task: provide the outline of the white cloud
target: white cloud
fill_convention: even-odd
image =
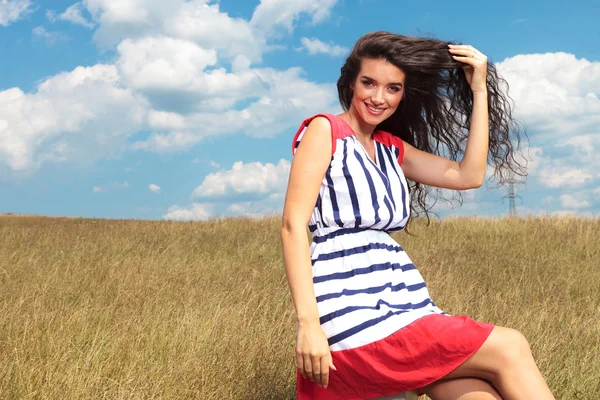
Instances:
[[[564,165],[560,165],[558,166],[546,166],[541,169],[539,176],[541,183],[550,188],[569,187],[579,187],[593,180],[594,177],[588,170],[571,167]]]
[[[68,35],[64,33],[55,31],[50,31],[46,30],[43,26],[37,26],[32,30],[33,36],[44,39],[48,44],[54,44],[60,41],[64,41],[69,39]]]
[[[150,184],[148,187],[151,192],[159,194],[160,193],[161,187],[155,184]]]
[[[168,11],[171,7],[160,0],[156,1],[132,0],[84,0],[83,3],[94,18],[104,24],[117,23],[137,23],[150,22],[149,17],[153,12]],[[173,0],[174,5],[181,4],[182,0]]]
[[[31,1],[29,0],[0,0],[0,26],[7,26],[31,13],[35,10]]]
[[[251,70],[262,84],[256,86],[252,94],[257,99],[241,110],[227,109],[223,110],[191,113],[185,116],[185,121],[175,118],[183,127],[167,133],[154,133],[149,137],[132,144],[133,149],[159,152],[182,151],[186,150],[208,136],[236,133],[243,133],[256,137],[272,137],[284,130],[299,123],[305,116],[320,112],[340,112],[334,84],[318,84],[307,81],[302,77],[303,70],[296,68],[280,71],[268,68]]]
[[[266,38],[251,27],[248,21],[238,18],[232,18],[226,13],[220,11],[218,3],[210,4],[206,1],[191,1],[180,6],[177,11],[165,19],[163,25],[164,33],[170,36],[190,40],[205,48],[213,48],[223,53],[226,58],[233,59],[240,56],[249,62],[261,62],[262,54],[266,47]]]
[[[191,207],[188,208],[176,206],[169,207],[168,211],[162,218],[166,220],[188,221],[197,220],[207,220],[213,216],[213,212],[214,204],[203,203],[205,204],[194,203]]]
[[[83,3],[99,26],[94,35],[95,41],[105,47],[113,47],[126,38],[134,40],[148,36],[163,36],[192,41],[202,47],[215,49],[231,60],[242,54],[254,62],[259,62],[263,51],[266,47],[266,39],[262,33],[258,34],[245,19],[232,18],[227,13],[220,11],[218,3],[207,0],[171,0],[167,2],[162,0],[84,0]]]
[[[241,216],[259,219],[269,216],[276,216],[281,215],[283,207],[284,193],[274,193],[262,199],[251,201],[245,201],[229,203],[223,207],[223,204],[211,203],[194,203],[189,207],[173,206],[169,208],[167,213],[162,218],[168,220],[193,221],[191,220],[205,220],[218,217]],[[216,211],[219,207],[221,211]]]
[[[265,199],[261,201],[249,201],[230,204],[227,208],[226,211],[228,215],[249,217],[259,219],[269,216],[281,215],[283,200],[275,202],[278,204],[274,204],[273,199]]]
[[[282,72],[268,68],[255,71],[267,86],[267,90],[262,91],[260,98],[242,111],[230,114],[237,129],[252,136],[261,137],[271,137],[291,125],[291,120],[295,124],[306,116],[320,111],[333,112],[340,110],[337,100],[337,94],[334,84],[318,84],[307,81],[302,77],[303,71],[299,68],[291,68]]]
[[[164,37],[147,37],[137,40],[126,39],[120,43],[117,49],[120,56],[117,65],[127,83],[132,87],[138,89],[161,90],[168,90],[171,86],[176,90],[185,90],[191,85],[197,89],[204,89],[205,80],[202,72],[208,66],[214,65],[217,61],[217,56],[215,50],[206,50],[189,41]]]
[[[543,155],[543,149],[540,147],[531,147],[529,150],[528,154],[527,165],[528,170],[532,171],[536,171],[539,167],[541,159]]]
[[[590,186],[594,186],[600,176],[597,171],[600,166],[600,161],[594,155],[595,140],[593,135],[579,135],[553,145],[553,141],[547,142],[545,149],[537,148],[531,148],[530,155],[533,160],[529,163],[527,183],[539,184],[550,189],[571,190],[576,188],[580,190],[589,190]],[[552,196],[547,197],[548,201],[553,200]],[[543,204],[549,208],[552,204]]]
[[[584,199],[578,198],[570,194],[564,194],[560,196],[561,206],[569,209],[576,209],[589,207],[591,204],[590,202]]]
[[[322,22],[330,16],[331,10],[338,0],[263,0],[256,8],[250,22],[240,18],[234,18],[220,10],[219,2],[208,0],[172,0],[168,2],[160,0],[86,0],[82,2],[99,26],[94,35],[95,40],[103,46],[110,47],[117,45],[120,41],[126,38],[134,39],[146,36],[164,35],[175,38],[193,41],[202,47],[215,49],[226,58],[232,60],[241,55],[247,60],[254,63],[261,62],[263,52],[274,48],[268,42],[280,27],[292,32],[294,23],[303,14],[309,15],[313,24]]]
[[[282,159],[276,164],[255,162],[245,164],[241,161],[233,164],[232,169],[209,174],[193,192],[192,197],[203,202],[201,203],[195,202],[189,207],[172,206],[163,218],[184,220],[205,219],[215,216],[246,216],[256,218],[261,218],[267,215],[276,215],[282,213],[285,192],[291,164],[288,160]],[[231,201],[222,201],[227,197]]]
[[[303,46],[303,48],[307,50],[309,54],[313,55],[321,53],[322,54],[327,54],[333,56],[339,56],[344,55],[349,53],[349,49],[332,43],[330,44],[325,43],[320,40],[316,38],[311,39],[304,37],[300,39]]]
[[[75,24],[83,26],[89,29],[91,29],[96,25],[83,16],[83,12],[85,8],[81,2],[77,2],[68,7],[63,13],[57,15],[55,11],[51,10],[47,10],[46,15],[48,19],[52,22],[61,21],[66,21]]]
[[[186,124],[185,117],[175,112],[168,112],[162,111],[150,110],[148,114],[148,123],[150,128],[160,130],[180,130],[185,128]]]
[[[48,162],[76,161],[86,163],[117,154],[128,136],[137,130],[144,120],[145,104],[143,100],[138,98],[128,89],[122,87],[117,69],[113,66],[99,64],[92,67],[78,67],[72,71],[56,75],[42,82],[34,93],[28,94],[17,88],[11,88],[0,92],[0,163],[5,164],[13,171],[31,172]]]
[[[146,140],[133,143],[130,147],[133,150],[142,150],[154,152],[179,152],[187,150],[201,140],[201,136],[196,136],[190,133],[186,132],[175,131],[168,134],[158,134],[154,133]]]
[[[581,154],[589,157],[590,156],[594,155],[594,150],[600,143],[600,134],[596,134],[592,135],[580,135],[574,136],[570,138],[563,144],[557,145],[561,147],[568,145],[573,145]]]
[[[282,70],[252,67],[270,47],[267,34],[248,21],[220,12],[218,3],[202,0],[164,2],[160,0],[85,0],[74,4],[59,16],[49,13],[49,19],[68,18],[72,23],[87,10],[98,28],[95,33],[99,43],[116,47],[117,57],[115,65],[100,64],[76,69],[46,79],[33,92],[25,93],[19,87],[0,91],[0,168],[14,175],[34,172],[46,163],[67,162],[91,163],[100,159],[119,156],[125,150],[139,150],[160,152],[188,150],[207,136],[241,133],[262,138],[271,137],[297,124],[308,115],[318,112],[339,112],[335,84],[318,84],[308,81],[299,67]],[[315,23],[323,20],[336,1],[327,0],[319,2],[292,1],[284,3],[266,1],[255,10],[256,24],[274,4],[283,10],[282,20],[273,22],[273,26],[291,25],[302,14],[308,15]],[[140,131],[133,144],[127,139]],[[38,34],[49,34],[40,28]]]
[[[270,35],[279,27],[285,28],[288,32],[292,32],[294,28],[294,24],[301,14],[308,14],[312,19],[312,25],[317,24],[329,18],[332,9],[338,0],[262,0],[254,12],[250,22],[253,27]]]
[[[595,156],[600,150],[600,71],[600,62],[577,58],[572,54],[559,52],[555,53],[519,55],[507,59],[497,65],[499,73],[509,82],[509,93],[514,100],[515,117],[525,123],[532,147],[540,148],[534,156],[534,164],[530,170],[532,177],[548,188],[580,188],[594,183],[599,176],[597,172],[600,167],[600,159]],[[575,204],[565,197],[566,204]]]
[[[117,64],[126,84],[142,93],[151,100],[152,104],[157,108],[169,111],[180,110],[185,112],[198,111],[220,111],[229,108],[239,102],[255,96],[261,91],[264,84],[254,71],[248,70],[231,73],[224,68],[214,68],[209,71],[205,71],[207,67],[213,67],[217,62],[217,52],[213,49],[206,50],[192,41],[165,37],[147,37],[137,40],[127,39],[120,43],[117,49],[119,54]]]
[[[255,162],[245,164],[240,161],[234,163],[231,170],[214,172],[206,176],[201,185],[196,188],[192,195],[195,198],[207,198],[222,197],[231,195],[248,194],[253,194],[268,195],[274,193],[278,193],[284,190],[288,179],[291,164],[288,160],[282,159],[276,164]]]
[[[515,115],[522,121],[526,121],[529,128],[537,135],[548,137],[570,136],[595,132],[600,122],[600,62],[590,62],[584,58],[578,59],[572,54],[559,52],[555,53],[518,55],[497,63],[498,72],[509,82],[509,92],[515,103]]]

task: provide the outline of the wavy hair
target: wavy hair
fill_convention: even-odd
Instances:
[[[367,33],[359,38],[341,69],[341,74],[337,82],[339,101],[345,112],[350,108],[353,92],[350,85],[356,81],[363,59],[383,59],[401,69],[405,75],[404,96],[395,113],[378,125],[377,129],[389,132],[421,150],[440,155],[455,161],[464,154],[473,106],[473,94],[464,74],[460,61],[454,60],[448,49],[448,44],[461,44],[430,38],[411,37],[382,31]],[[515,175],[526,176],[526,169],[515,156],[521,142],[518,122],[513,119],[508,93],[508,83],[498,74],[494,65],[488,58],[487,71],[487,81],[489,124],[489,149],[487,162],[494,170],[488,181],[496,178],[500,185],[506,185]],[[431,212],[439,197],[445,199],[442,190],[408,180],[411,196],[411,218],[425,214],[429,226]],[[429,195],[434,188],[438,195],[432,199]],[[462,206],[462,193],[457,196]]]

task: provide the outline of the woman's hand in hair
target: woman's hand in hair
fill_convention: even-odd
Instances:
[[[455,60],[462,62],[462,67],[464,71],[466,79],[470,86],[473,93],[480,92],[487,92],[486,76],[487,72],[487,56],[482,53],[470,45],[449,45],[450,49],[449,50]]]

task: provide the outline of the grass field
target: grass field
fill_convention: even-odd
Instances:
[[[279,218],[217,220],[188,223],[161,221],[105,220],[2,216],[0,224],[0,399],[294,399],[294,375],[295,314],[282,262]],[[412,227],[415,237],[402,233],[393,234],[423,274],[435,303],[450,314],[461,314],[520,330],[528,338],[534,354],[557,399],[600,399],[600,221],[564,218],[466,219],[435,221],[428,227],[418,220]]]

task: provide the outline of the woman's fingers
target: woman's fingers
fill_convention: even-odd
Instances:
[[[465,77],[473,92],[482,92],[487,90],[486,76],[487,62],[487,56],[479,51],[471,45],[455,45],[449,44],[448,47],[453,59],[462,63],[461,66],[465,74]]]
[[[330,353],[324,356],[317,356],[303,355],[298,352],[297,357],[296,365],[302,377],[306,379],[309,379],[317,384],[326,388],[329,383],[330,369],[337,370],[337,369],[333,363]]]
[[[450,44],[449,47],[451,48],[460,49],[464,49],[469,50],[475,52],[479,51],[474,47],[470,45],[456,45]]]
[[[487,61],[487,57],[472,46],[463,45],[459,45],[455,46],[453,45],[448,49],[452,54],[458,57],[476,58],[478,60],[483,61]],[[465,59],[460,59],[463,60]]]
[[[321,385],[322,385],[326,388],[328,384],[329,376],[329,355],[325,355],[327,356],[322,357],[320,361],[321,361],[321,370],[320,379]]]
[[[329,361],[330,359],[329,364],[329,365],[333,370],[337,371],[337,369],[333,363],[333,360],[330,353]]]
[[[305,373],[308,378],[316,383],[321,386],[328,384],[329,371],[328,367],[329,365],[329,361],[327,356],[313,355],[315,356],[306,355],[303,360],[304,370]]]
[[[313,379],[317,384],[321,385],[321,356],[317,355],[313,355],[312,358],[311,362],[313,370],[312,371],[313,375]]]
[[[460,49],[454,48],[450,48],[449,51],[453,54],[459,55],[463,55],[469,57],[471,57],[475,55],[476,54],[474,50],[461,48]]]
[[[310,355],[309,356],[308,354],[304,356],[304,368],[306,375],[310,380],[314,381],[313,365],[312,362]]]
[[[475,54],[471,50],[463,49],[456,50],[454,49],[450,49],[452,56],[455,60],[474,67],[482,66],[487,64],[487,57],[481,53]]]
[[[309,379],[321,386],[326,386],[329,382],[329,368],[337,369],[333,364],[330,350],[328,345],[327,338],[320,327],[316,330],[308,329],[300,327],[297,334],[296,355],[296,365],[304,379]]]

